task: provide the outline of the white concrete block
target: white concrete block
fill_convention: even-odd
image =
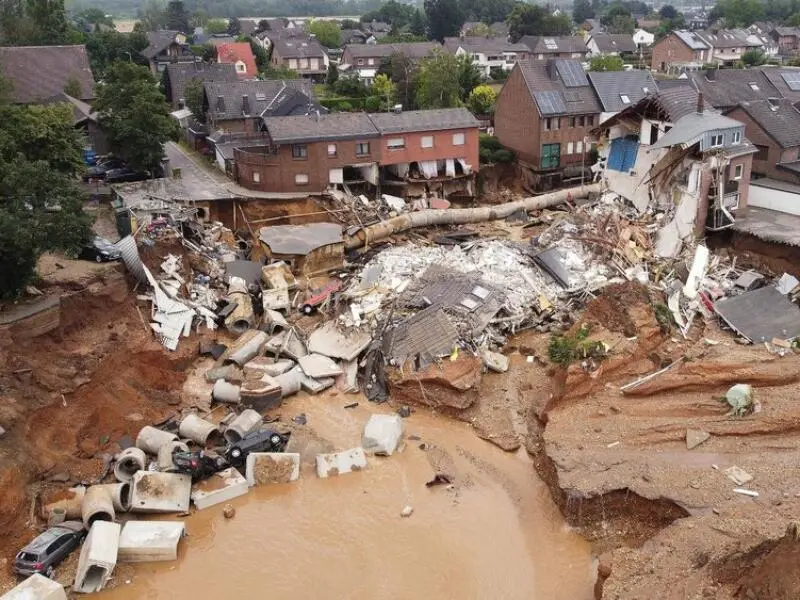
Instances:
[[[367,466],[366,457],[363,448],[358,447],[341,452],[329,454],[318,454],[316,457],[316,465],[318,477],[323,478],[361,470]]]
[[[138,471],[132,479],[131,512],[162,513],[185,512],[189,511],[191,488],[191,477],[185,474]]]
[[[0,600],[67,600],[67,595],[62,585],[40,574],[34,574],[0,597]]]
[[[320,354],[313,353],[299,358],[298,362],[304,373],[308,376],[316,379],[334,377],[343,373],[342,369],[337,363],[327,356]]]
[[[500,373],[505,373],[509,367],[509,359],[505,355],[487,350],[484,350],[481,354],[483,363],[489,370]]]
[[[92,525],[82,547],[73,588],[78,593],[92,593],[102,590],[111,576],[116,565],[118,554],[120,532],[121,528],[119,524],[106,521],[95,521]]]
[[[389,456],[395,451],[403,434],[403,423],[402,418],[398,415],[392,415],[376,414],[371,416],[366,425],[364,431],[362,438],[362,446],[365,452],[373,454]]]
[[[183,522],[171,521],[129,521],[123,526],[119,542],[118,562],[140,562],[176,560],[178,543],[184,534],[185,528]]]
[[[245,475],[249,486],[253,486],[274,483],[284,483],[294,481],[299,478],[300,464],[300,453],[249,453],[246,460],[246,471]]]
[[[215,474],[209,478],[196,484],[191,493],[191,498],[197,509],[201,510],[246,494],[249,489],[248,482],[235,468],[231,467]]]

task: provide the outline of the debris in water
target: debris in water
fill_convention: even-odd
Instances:
[[[436,474],[434,478],[426,483],[426,487],[432,487],[440,485],[450,484],[452,483],[452,479],[450,475],[440,473]]]
[[[401,517],[407,518],[411,516],[412,515],[414,510],[412,506],[406,505],[400,513]]]
[[[406,418],[410,417],[411,413],[411,409],[410,407],[406,405],[402,405],[397,409],[397,413],[400,417],[405,418]]]
[[[306,413],[302,413],[298,415],[293,417],[292,420],[295,423],[301,425],[305,425],[307,422],[307,416],[304,414]]]
[[[754,407],[753,389],[751,385],[747,384],[736,384],[729,389],[724,398],[731,407],[731,413],[736,416],[744,416],[754,412],[755,406]]]
[[[358,402],[354,402],[344,406],[345,409],[351,409],[356,407],[360,404]]]
[[[226,504],[223,509],[223,515],[226,519],[230,519],[234,517],[236,512],[234,507],[230,504]]]

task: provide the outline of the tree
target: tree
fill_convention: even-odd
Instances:
[[[750,67],[757,66],[761,66],[767,62],[767,56],[762,50],[755,48],[746,51],[742,56],[742,61],[745,65]]]
[[[418,9],[414,11],[409,24],[409,33],[415,36],[424,37],[426,36],[427,26],[425,15],[421,10]]]
[[[308,27],[308,31],[316,37],[321,44],[327,48],[339,48],[341,44],[341,29],[337,24],[331,21],[319,20],[313,20]]]
[[[106,131],[110,144],[116,153],[126,159],[133,168],[154,171],[159,165],[163,156],[163,144],[170,140],[177,140],[179,136],[179,125],[170,115],[168,106],[151,73],[146,67],[124,62],[119,62],[112,65],[107,71],[105,80],[97,86],[97,96],[94,107],[98,111],[100,124]]]
[[[231,17],[228,21],[227,31],[228,35],[235,37],[241,33],[241,23],[239,19],[235,17]]]
[[[428,23],[431,38],[436,40],[442,42],[445,37],[452,37],[458,35],[462,26],[465,21],[465,16],[457,0],[425,0],[424,7]]]
[[[484,77],[473,63],[471,57],[467,55],[461,55],[456,58],[456,71],[459,84],[459,97],[462,102],[466,101],[472,90],[484,81]]]
[[[595,13],[589,0],[575,0],[573,7],[573,22],[580,24],[587,20],[595,17]]]
[[[554,16],[545,8],[530,4],[518,3],[510,13],[507,21],[512,39],[518,41],[522,36],[533,35],[539,36],[546,35],[550,36],[567,35],[571,32],[571,23],[569,17],[564,14]]]
[[[334,86],[337,81],[339,77],[338,65],[334,62],[332,60],[329,64],[326,76],[326,84],[330,87]]]
[[[608,32],[612,34],[633,34],[636,27],[636,22],[632,15],[616,15],[608,26]]]
[[[140,64],[146,64],[144,57],[139,53],[148,46],[147,36],[142,31],[136,31],[129,34],[125,34],[115,31],[98,31],[87,36],[86,45],[92,71],[96,80],[102,80],[109,65],[118,61],[136,62]]]
[[[166,9],[166,23],[167,29],[182,32],[187,34],[192,31],[189,24],[189,14],[186,9],[182,0],[170,0]]]
[[[590,59],[590,71],[624,71],[624,66],[623,60],[620,56],[606,55],[600,55]]]
[[[419,70],[416,62],[403,53],[393,53],[388,61],[388,64],[382,65],[381,71],[388,72],[389,76],[396,86],[396,96],[399,103],[401,103],[406,110],[417,108],[417,90]]]
[[[425,109],[458,107],[461,103],[461,88],[458,73],[458,61],[454,55],[442,52],[436,52],[433,56],[422,61],[418,78],[417,93],[417,103],[419,107]]]
[[[719,0],[713,10],[712,15],[721,17],[724,20],[727,27],[747,27],[756,21],[763,19],[765,14],[765,8],[763,3],[758,0]]]
[[[359,30],[362,24],[357,21],[349,19],[342,20],[340,25],[342,29],[346,29]]]
[[[71,30],[67,21],[63,0],[3,0],[0,4],[0,45],[56,45],[69,43]]]
[[[88,8],[75,15],[75,22],[82,24],[87,32],[92,32],[97,30],[102,25],[110,28],[114,28],[114,23],[112,19],[106,15],[104,11],[98,8]]]
[[[141,25],[141,29],[145,32],[154,31],[161,29],[168,26],[167,14],[167,10],[162,0],[147,0],[146,4],[138,10],[138,18]]]
[[[401,29],[407,26],[411,21],[413,14],[416,10],[413,6],[393,0],[389,0],[378,9],[363,14],[360,19],[361,23],[369,23],[373,21],[385,22],[389,24],[394,28]]]
[[[269,20],[265,19],[262,19],[257,22],[256,32],[259,33],[266,31],[270,31],[271,30],[271,26]]]
[[[496,101],[497,95],[493,88],[488,85],[482,84],[473,89],[468,96],[467,104],[472,112],[477,115],[486,115],[494,112],[494,105]]]
[[[478,22],[464,33],[468,36],[481,37],[490,37],[491,33],[491,29],[487,24],[482,22]]]
[[[276,66],[268,64],[263,70],[262,74],[264,79],[269,80],[284,80],[299,79],[299,74],[294,70],[284,65]]]
[[[478,21],[488,24],[505,21],[508,15],[514,7],[516,0],[459,0],[467,20]]]
[[[259,72],[263,72],[269,65],[269,52],[252,38],[248,38],[249,45],[254,56],[257,68]]]
[[[192,78],[186,85],[184,89],[184,99],[186,106],[192,113],[195,119],[201,123],[205,123],[205,115],[203,110],[204,88],[203,81],[198,78]]]
[[[672,20],[677,18],[680,13],[673,6],[669,4],[665,4],[659,9],[658,13],[661,19]]]
[[[377,74],[374,80],[370,90],[371,95],[380,99],[381,110],[388,110],[396,103],[396,86],[386,74]]]
[[[228,23],[223,19],[209,19],[203,27],[205,33],[210,35],[221,34],[227,33],[228,29]]]

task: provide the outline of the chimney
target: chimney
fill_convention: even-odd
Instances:
[[[243,95],[242,98],[242,111],[243,115],[249,115],[250,113],[250,107],[249,96],[247,95]]]
[[[703,93],[699,91],[698,95],[697,104],[697,114],[702,115],[704,111],[704,102]]]
[[[225,106],[224,97],[220,95],[218,96],[217,97],[217,112],[224,113],[225,111]]]

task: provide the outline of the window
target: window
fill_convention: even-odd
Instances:
[[[631,102],[629,96],[624,94],[620,94],[620,98],[622,103],[626,105],[630,104]]]
[[[368,65],[372,66],[373,64],[374,66],[374,60],[373,58],[369,58],[368,61]]]
[[[576,141],[576,154],[583,154],[583,143],[582,141],[578,141],[577,143]]]
[[[327,149],[327,155],[330,157],[335,157],[337,154],[337,145],[335,144],[328,144]]]
[[[356,144],[356,156],[362,156],[370,154],[370,146],[368,142],[362,142]]]
[[[579,127],[583,127],[585,123],[584,121],[584,117],[583,116],[579,116],[581,117],[578,117],[578,125]]]
[[[754,156],[754,160],[767,161],[769,156],[769,147],[761,145],[755,145],[758,150],[757,154]]]
[[[732,140],[732,144],[737,144],[741,143],[741,131],[736,131],[733,133]]]
[[[574,143],[572,142],[568,142],[567,147],[566,154],[569,155],[573,154],[574,150]]]
[[[588,115],[586,118],[586,122],[587,126],[593,126],[594,124],[594,115]]]
[[[460,146],[465,144],[465,134],[463,133],[455,133],[452,137],[452,144],[455,146]]]
[[[710,145],[710,147],[714,148],[715,147],[721,147],[723,144],[723,135],[721,134],[716,134],[711,136]]]
[[[570,117],[569,120],[569,126],[570,128],[574,128],[576,124],[576,118],[574,117]]]
[[[401,149],[405,148],[405,140],[402,136],[398,138],[391,138],[387,140],[387,148],[390,150],[394,150]]]
[[[309,178],[307,174],[299,173],[295,175],[295,184],[298,185],[307,185],[309,182]]]
[[[759,87],[756,82],[750,82],[749,85],[750,89],[754,91],[759,91],[760,88]]]
[[[244,63],[240,61],[237,61],[235,65],[236,71],[239,73],[246,73],[246,67]]]
[[[544,131],[549,131],[550,129],[550,120],[549,118],[545,118],[542,122]]]
[[[743,172],[743,165],[740,164],[735,166],[734,171],[734,180],[739,180],[742,178]]]
[[[256,171],[255,170],[252,174],[252,181],[255,183],[260,183],[260,173]]]
[[[434,137],[432,136],[422,136],[421,139],[421,147],[424,148],[433,148],[434,146]]]
[[[296,144],[292,146],[292,155],[293,159],[307,159],[307,146],[304,144]]]
[[[538,60],[542,60],[544,59],[544,55],[540,53],[540,54],[537,55]]]
[[[558,167],[560,163],[560,143],[554,143],[552,144],[545,144],[542,146],[541,165],[541,169],[553,169]]]
[[[360,67],[361,66],[365,64],[365,60],[363,58],[359,58],[358,60],[357,58],[357,63]]]
[[[560,119],[557,117],[553,117],[551,120],[551,129],[554,130],[558,130],[560,125]]]

